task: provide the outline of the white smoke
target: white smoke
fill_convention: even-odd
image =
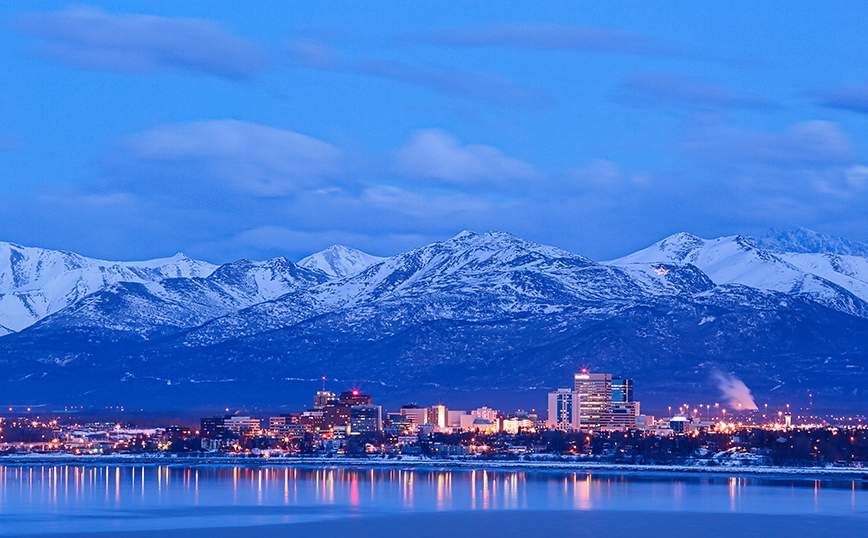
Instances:
[[[712,375],[728,404],[734,408],[745,410],[758,410],[750,390],[743,381],[733,375],[727,374],[720,372],[714,372]]]

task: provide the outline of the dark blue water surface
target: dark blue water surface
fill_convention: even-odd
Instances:
[[[607,517],[641,515],[646,518],[708,515],[708,521],[716,521],[726,514],[765,516],[784,522],[812,516],[828,521],[842,521],[859,536],[868,536],[868,480],[765,478],[719,475],[615,473],[519,470],[453,470],[412,468],[155,466],[37,465],[28,466],[0,465],[0,536],[245,527],[253,525],[278,525],[444,513],[462,517],[476,512],[562,515],[567,512],[607,513]],[[717,536],[712,525],[705,536]]]

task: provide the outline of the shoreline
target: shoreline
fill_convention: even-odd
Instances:
[[[377,468],[411,467],[416,468],[508,470],[537,470],[642,473],[656,473],[801,477],[817,477],[868,480],[868,468],[820,467],[783,467],[740,465],[663,464],[659,465],[580,461],[435,459],[415,456],[398,458],[296,457],[208,457],[116,455],[39,455],[14,455],[0,456],[0,465],[30,466],[35,465],[124,465],[223,466],[227,467],[244,466],[366,467]]]

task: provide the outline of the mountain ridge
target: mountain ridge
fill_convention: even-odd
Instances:
[[[856,295],[868,267],[868,259],[850,255],[772,252],[743,235],[707,240],[683,232],[621,259],[603,263],[554,247],[541,245],[504,232],[464,233],[390,257],[340,277],[281,258],[260,262],[243,260],[218,267],[208,277],[172,278],[156,282],[112,284],[27,328],[0,339],[0,389],[23,401],[45,393],[64,401],[126,401],[146,405],[159,395],[168,405],[241,402],[304,401],[324,371],[375,385],[383,395],[411,394],[441,398],[476,395],[482,387],[530,395],[562,385],[576,367],[587,364],[642,380],[646,401],[677,393],[680,397],[706,398],[713,388],[711,371],[736,373],[762,397],[799,401],[806,393],[850,406],[868,402],[868,321],[863,300]]]

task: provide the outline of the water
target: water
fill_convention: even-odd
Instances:
[[[378,533],[392,525],[402,529],[412,519],[437,525],[461,521],[450,534],[470,536],[474,524],[506,536],[525,524],[554,526],[578,522],[589,536],[648,535],[647,522],[665,521],[664,529],[698,526],[703,536],[730,536],[728,526],[771,527],[801,534],[815,526],[814,534],[850,532],[850,536],[868,536],[868,480],[825,480],[683,475],[662,475],[544,471],[321,467],[116,466],[68,465],[0,466],[0,536],[56,534],[176,531],[183,529],[212,529],[208,536],[219,536],[214,529],[227,529],[257,525],[290,525],[298,536],[311,529],[340,528],[340,524],[352,524],[358,535],[365,535],[365,525],[377,525]],[[620,533],[609,530],[616,524]]]

